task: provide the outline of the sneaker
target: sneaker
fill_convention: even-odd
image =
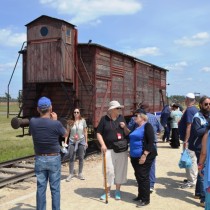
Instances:
[[[133,201],[141,201],[141,198],[137,196],[138,197],[133,198]]]
[[[100,200],[106,200],[106,193],[102,195],[101,194]],[[109,198],[110,196],[110,192],[109,191],[107,195],[108,195]]]
[[[121,200],[121,194],[119,190],[116,190],[115,193],[115,199],[117,200]]]
[[[139,208],[149,205],[151,203],[149,201],[145,202],[144,201],[140,201],[139,204],[136,205],[137,208]]]
[[[180,188],[185,189],[194,187],[194,185],[192,183],[188,182],[180,186]]]
[[[74,175],[72,174],[70,174],[66,179],[67,182],[69,182],[73,179]]]
[[[154,191],[154,187],[150,187],[150,193],[153,193]]]
[[[78,173],[78,178],[81,180],[85,180],[85,177],[80,173],[79,175]]]

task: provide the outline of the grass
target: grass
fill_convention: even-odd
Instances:
[[[19,103],[17,102],[10,102],[9,107],[9,111],[12,112],[17,112],[18,114],[19,108]],[[7,102],[0,102],[0,112],[7,112]]]
[[[7,106],[4,104],[0,103],[0,154],[0,162],[2,162],[22,157],[34,154],[32,138],[31,136],[27,135],[22,136],[23,132],[22,133],[22,128],[17,129],[13,129],[11,126],[11,119],[16,116],[10,116],[8,119],[6,110]],[[18,112],[18,104],[14,104],[10,106],[10,111],[17,112]],[[25,133],[29,132],[25,128]]]

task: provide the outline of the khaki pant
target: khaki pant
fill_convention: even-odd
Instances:
[[[128,157],[128,153],[127,151],[119,153],[115,153],[112,149],[108,149],[106,153],[106,165],[107,179],[107,183],[108,187],[110,187],[114,184],[122,184],[127,182],[127,175]],[[104,166],[102,166],[102,171],[104,175]]]
[[[196,155],[194,151],[188,149],[190,157],[191,157],[192,163],[192,167],[188,168],[186,168],[186,172],[187,180],[191,182],[194,185],[196,185],[197,179],[198,170],[197,167],[197,160]]]

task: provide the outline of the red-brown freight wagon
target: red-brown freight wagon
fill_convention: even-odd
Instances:
[[[77,38],[77,30],[74,25],[62,20],[43,15],[27,24],[27,45],[24,50],[20,51],[23,58],[23,79],[22,106],[17,117],[12,120],[12,126],[15,128],[21,126],[19,119],[29,119],[34,116],[38,115],[36,109],[38,97],[45,96],[49,97],[52,101],[53,105],[53,109],[58,115],[59,119],[67,119],[71,114],[75,107],[80,107],[84,116],[87,120],[89,127],[96,128],[102,115],[106,114],[110,100],[116,100],[125,106],[121,113],[126,117],[132,116],[132,111],[138,108],[138,104],[144,101],[150,104],[152,112],[156,112],[161,110],[166,96],[166,76],[167,70],[152,64],[95,43],[78,43]]]

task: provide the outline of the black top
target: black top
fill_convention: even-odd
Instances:
[[[126,125],[126,122],[123,116],[121,115],[120,114],[116,120],[112,120],[109,116],[106,115],[102,117],[97,128],[97,133],[100,133],[102,136],[105,144],[108,149],[112,149],[112,142],[117,141],[118,139],[118,133],[121,134],[122,139],[126,138],[125,137],[124,129],[120,127],[120,122],[124,122]]]
[[[145,150],[150,152],[148,156],[147,155],[147,159],[153,159],[156,155],[157,157],[157,151],[154,145],[154,140],[155,136],[153,128],[151,124],[150,123],[146,123],[145,126],[144,134],[144,138],[143,142],[144,141],[143,145],[144,147],[144,152]]]

